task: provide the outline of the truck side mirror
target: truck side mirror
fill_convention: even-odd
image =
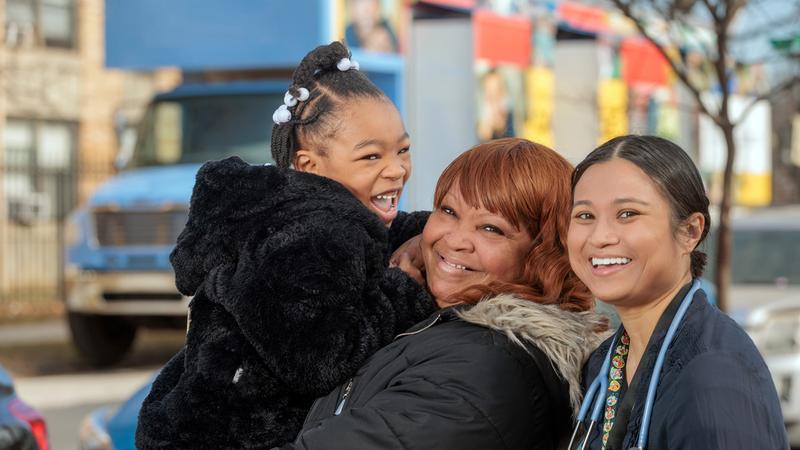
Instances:
[[[133,156],[136,140],[136,133],[135,128],[130,125],[124,113],[117,111],[114,118],[114,125],[118,146],[116,156],[114,160],[114,165],[117,170],[122,170],[127,166]]]

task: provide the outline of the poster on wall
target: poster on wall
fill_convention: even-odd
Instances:
[[[334,12],[336,34],[335,39],[342,40],[347,44],[349,48],[370,52],[385,53],[402,53],[402,47],[406,9],[405,4],[402,0],[336,0],[336,8]]]
[[[476,128],[478,140],[482,142],[503,137],[522,136],[526,111],[524,83],[524,70],[530,65],[531,57],[532,24],[529,18],[500,15],[488,10],[478,10],[473,13],[473,33],[476,64],[475,68],[478,89],[476,98],[477,102],[477,121]]]
[[[479,141],[483,142],[498,138],[519,136],[520,127],[520,118],[524,108],[522,89],[522,69],[512,65],[491,65],[479,63],[476,67],[476,75],[478,80],[477,107],[477,132]]]

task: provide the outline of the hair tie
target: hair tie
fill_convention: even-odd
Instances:
[[[359,70],[360,66],[358,62],[349,58],[342,58],[337,64],[337,68],[341,71],[345,72],[352,68],[352,69]]]
[[[288,89],[284,96],[284,104],[278,107],[273,114],[273,121],[277,124],[286,123],[291,119],[292,115],[288,108],[297,105],[298,101],[306,101],[310,96],[310,92],[304,87],[297,88],[298,94],[296,98]]]
[[[296,98],[288,89],[284,96],[284,104],[288,107],[292,107],[296,105],[299,101],[303,101],[307,100],[310,96],[309,91],[305,88],[301,87],[297,89],[299,93]]]

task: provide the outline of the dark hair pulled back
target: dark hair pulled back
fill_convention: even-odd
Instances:
[[[656,136],[625,135],[611,139],[594,150],[581,162],[576,166],[572,176],[572,190],[574,195],[575,187],[588,168],[596,164],[616,158],[624,159],[636,165],[655,183],[669,202],[673,217],[673,226],[676,227],[694,213],[701,213],[706,220],[698,245],[706,238],[710,227],[709,202],[699,171],[687,153],[673,142]],[[692,277],[696,278],[701,276],[705,267],[707,258],[706,254],[696,249],[690,255]]]
[[[323,141],[335,135],[338,124],[334,116],[346,100],[356,98],[383,98],[388,100],[384,93],[361,72],[354,69],[344,71],[338,70],[337,65],[341,59],[351,57],[349,50],[339,41],[317,47],[306,55],[294,71],[288,91],[295,97],[299,96],[299,87],[309,90],[309,98],[289,108],[292,118],[287,122],[273,125],[271,145],[272,156],[278,166],[283,168],[290,167],[298,149],[304,147],[313,148],[317,151],[324,152]]]

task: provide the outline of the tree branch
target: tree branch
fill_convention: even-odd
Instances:
[[[666,60],[672,69],[678,77],[694,96],[701,111],[718,125],[723,126],[719,116],[711,113],[703,101],[701,93],[697,87],[690,81],[687,71],[683,68],[678,66],[671,57],[667,53],[662,44],[655,39],[645,27],[640,18],[633,14],[629,3],[622,0],[611,0],[620,11],[633,22],[640,33],[651,43],[656,47],[659,52]],[[703,1],[708,4],[708,0]]]
[[[714,63],[716,74],[722,97],[718,113],[719,123],[721,127],[730,124],[730,119],[728,106],[730,94],[728,88],[730,77],[728,72],[727,61],[728,56],[727,51],[727,35],[729,23],[732,18],[732,13],[736,10],[731,4],[737,0],[725,0],[724,2],[727,6],[724,17],[719,17],[715,15],[714,25],[716,33],[717,56]]]
[[[737,121],[732,125],[735,127],[741,124],[745,120],[747,116],[757,103],[763,100],[769,99],[783,91],[791,88],[796,84],[800,84],[800,75],[796,75],[789,78],[768,91],[758,96],[749,103],[743,110]]]
[[[714,22],[718,22],[721,20],[720,19],[717,8],[718,7],[713,6],[709,0],[702,0],[703,4],[704,4],[714,20]]]

